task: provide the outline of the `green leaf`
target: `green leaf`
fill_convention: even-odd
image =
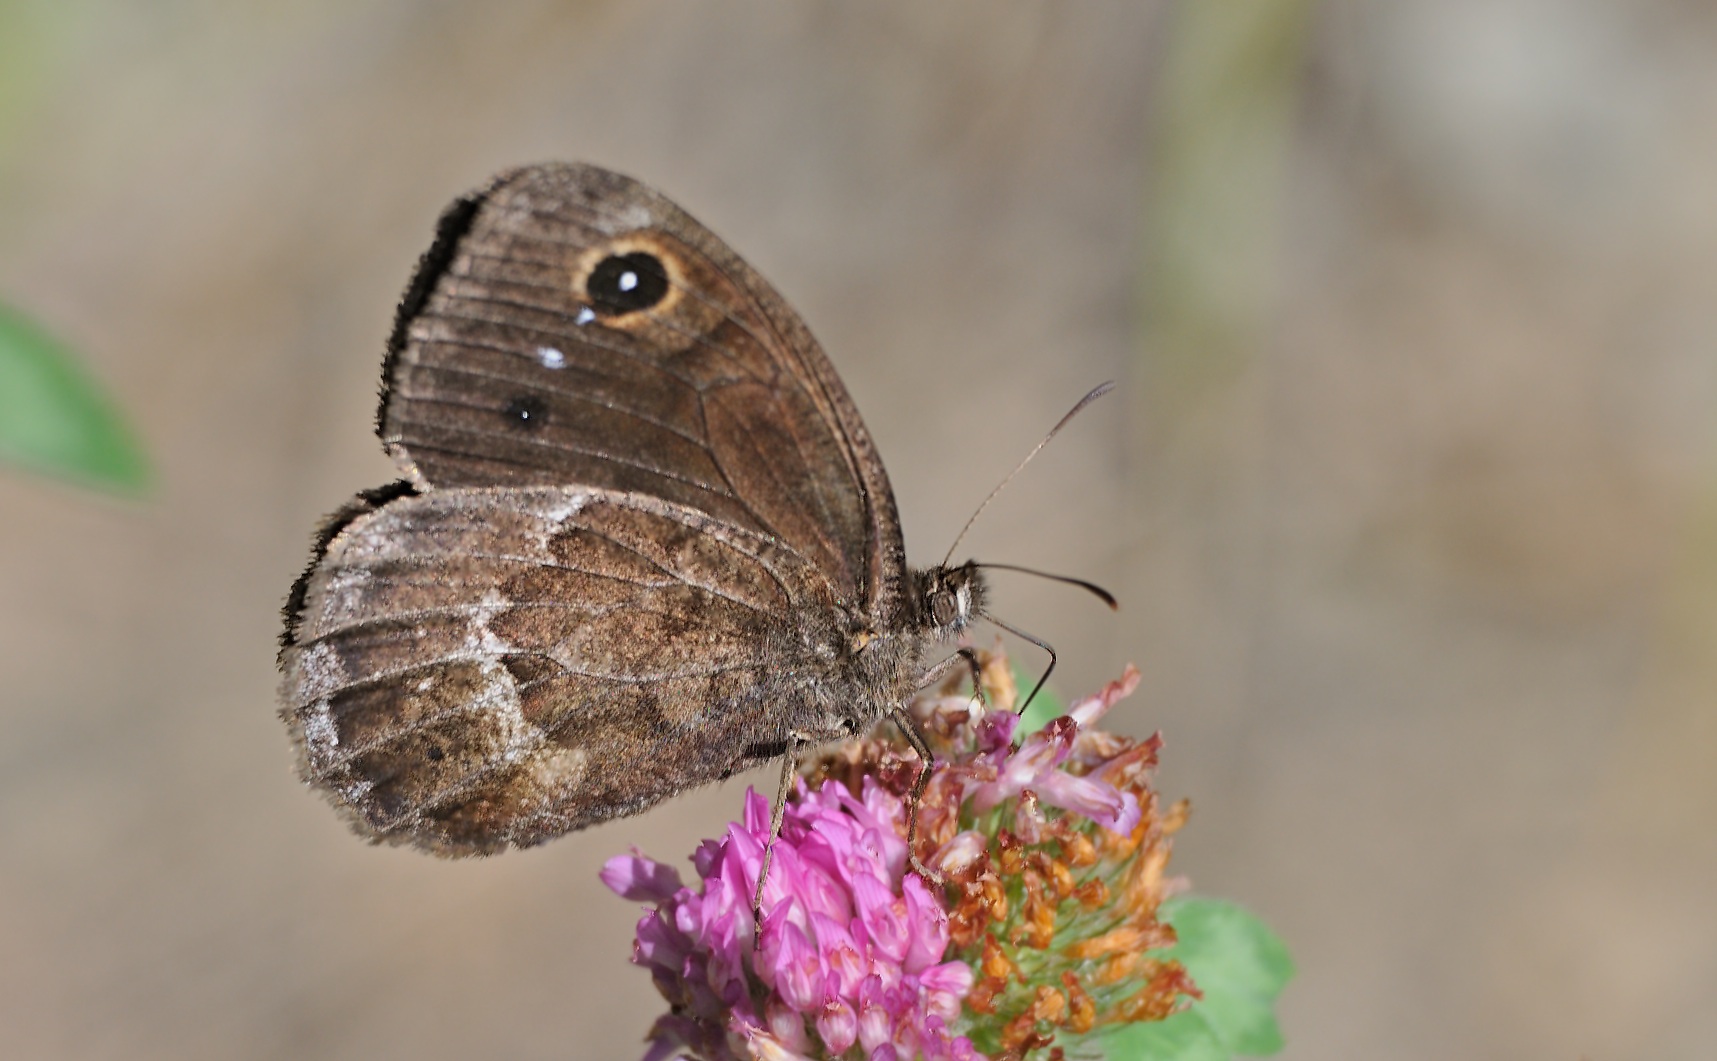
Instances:
[[[1180,940],[1170,953],[1181,960],[1206,996],[1194,1008],[1203,1010],[1224,1043],[1237,1053],[1256,1056],[1277,1053],[1284,1043],[1274,1012],[1274,1003],[1295,971],[1285,944],[1263,922],[1236,903],[1209,898],[1183,897],[1164,902],[1159,914],[1175,928]]]
[[[1223,1061],[1234,1056],[1265,1056],[1278,1052],[1284,1043],[1274,1012],[1274,1003],[1295,970],[1285,945],[1267,926],[1240,906],[1220,900],[1184,896],[1163,902],[1158,914],[1175,928],[1180,941],[1162,954],[1180,960],[1204,994],[1190,1008],[1163,1021],[1130,1025],[1109,1036],[1104,1043],[1110,1061]]]
[[[75,357],[61,344],[13,310],[0,303],[0,458],[92,485],[132,493],[141,492],[149,478],[146,462],[133,436],[113,406],[79,364]]]
[[[1130,1024],[1103,1039],[1104,1056],[1110,1061],[1228,1061],[1233,1055],[1223,1045],[1203,1014],[1190,1009],[1175,1014],[1161,1021]]]

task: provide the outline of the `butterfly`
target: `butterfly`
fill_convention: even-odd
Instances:
[[[986,580],[976,563],[909,569],[890,481],[852,400],[817,341],[777,292],[711,232],[645,184],[592,165],[544,164],[508,170],[447,208],[399,306],[383,366],[377,431],[403,477],[357,496],[322,525],[309,565],[288,596],[281,647],[283,717],[298,747],[300,773],[369,838],[458,857],[528,847],[772,760],[781,760],[783,797],[800,749],[849,737],[892,717],[923,759],[920,793],[933,760],[902,705],[972,654],[938,650],[985,612]]]

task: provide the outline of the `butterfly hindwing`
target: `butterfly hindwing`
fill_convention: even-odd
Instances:
[[[648,498],[578,487],[446,488],[395,496],[370,509],[362,505],[328,539],[304,584],[296,627],[283,653],[285,716],[298,742],[304,776],[344,806],[362,833],[456,855],[529,845],[600,820],[640,809],[681,788],[711,780],[776,752],[784,738],[779,684],[761,662],[759,643],[815,633],[832,613],[827,583],[791,551],[747,531],[718,525],[700,513]]]

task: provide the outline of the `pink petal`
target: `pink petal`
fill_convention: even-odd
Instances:
[[[640,919],[635,930],[634,963],[659,966],[665,969],[676,970],[681,966],[692,945],[692,941],[663,918],[660,911],[650,911]]]
[[[858,1021],[852,1007],[845,1002],[837,999],[826,1003],[816,1021],[817,1030],[830,1054],[838,1055],[850,1048],[857,1039]]]
[[[693,864],[701,879],[707,879],[717,872],[723,852],[723,845],[719,840],[707,839],[701,843],[692,856]]]
[[[872,965],[856,946],[843,944],[831,947],[825,946],[820,954],[825,974],[824,990],[826,994],[833,996],[850,997],[855,993],[859,985],[872,969]]]
[[[950,939],[947,914],[926,885],[916,874],[911,874],[903,882],[904,904],[908,926],[909,944],[899,963],[907,973],[915,973],[940,960],[947,948]]]
[[[958,1013],[958,1002],[970,992],[973,983],[974,975],[971,967],[960,961],[949,961],[927,970],[919,976],[919,981],[933,996],[940,995],[952,999]]]
[[[766,1008],[766,1019],[770,1034],[787,1049],[808,1054],[813,1048],[803,1016],[776,999],[771,999]]]
[[[1135,691],[1141,680],[1140,671],[1129,663],[1120,679],[1110,682],[1098,694],[1079,701],[1070,707],[1068,713],[1080,727],[1086,727],[1100,718],[1117,702]]]
[[[892,1016],[885,1003],[885,991],[880,977],[874,975],[867,978],[859,987],[858,1032],[859,1041],[867,1053],[874,1057],[878,1048],[889,1041],[891,1034]]]
[[[821,1002],[822,968],[817,952],[797,926],[789,924],[783,927],[780,936],[780,949],[764,979],[772,983],[778,996],[789,1006],[798,1011],[806,1013],[813,1012]]]
[[[760,840],[768,839],[773,808],[772,803],[752,788],[748,788],[744,800],[744,829]]]
[[[1014,735],[1019,723],[1019,716],[1010,711],[998,711],[988,715],[977,724],[977,741],[980,752],[987,753],[1004,752],[1012,746]]]
[[[1129,833],[1137,826],[1140,812],[1136,797],[1088,777],[1080,777],[1056,771],[1041,780],[1037,792],[1042,802],[1083,815],[1112,832]]]
[[[897,964],[905,957],[911,940],[911,932],[905,900],[879,881],[869,878],[854,880],[853,892],[859,920],[863,925],[871,945],[871,958],[878,960],[884,959]]]
[[[839,947],[857,950],[857,943],[850,929],[852,923],[850,919],[837,919],[814,914],[810,917],[811,929],[810,938],[814,939],[818,948],[826,952]]]
[[[757,1061],[816,1061],[812,1057],[791,1049],[764,1030],[753,1027],[745,1027],[742,1031],[748,1052]]]
[[[820,914],[834,920],[845,921],[853,915],[850,896],[845,888],[821,868],[807,867],[799,879],[797,891],[799,900],[809,912]]]
[[[957,834],[942,846],[931,859],[931,863],[945,873],[958,874],[966,870],[986,852],[987,841],[984,835],[975,831],[967,830]]]
[[[951,1061],[986,1061],[968,1038],[961,1036],[953,1040],[950,1053]]]
[[[683,886],[680,876],[674,868],[635,853],[614,857],[607,861],[599,875],[604,884],[624,899],[645,902],[662,902],[674,896]]]

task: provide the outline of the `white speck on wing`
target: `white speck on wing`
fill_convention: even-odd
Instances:
[[[559,349],[547,346],[537,348],[538,359],[544,367],[552,369],[559,369],[564,367],[566,361],[564,353]]]

